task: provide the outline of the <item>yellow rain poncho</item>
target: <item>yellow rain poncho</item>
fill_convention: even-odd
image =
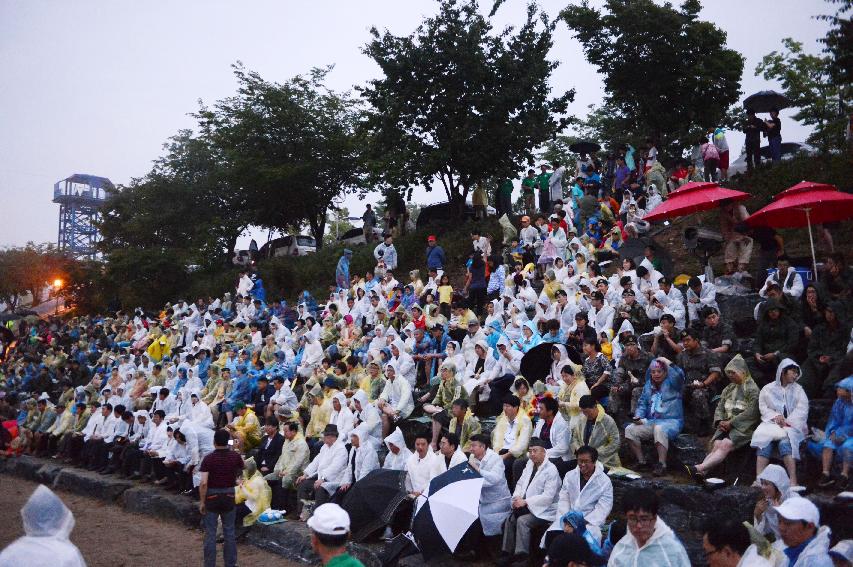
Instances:
[[[146,352],[153,363],[158,363],[166,356],[170,355],[171,349],[168,338],[162,334],[158,339],[149,345]]]
[[[245,469],[243,473],[243,481],[236,487],[235,494],[235,503],[238,504],[244,503],[251,512],[243,520],[243,526],[248,527],[253,525],[261,514],[270,508],[271,502],[271,489],[264,477],[257,468],[254,458],[250,458],[245,463]]]

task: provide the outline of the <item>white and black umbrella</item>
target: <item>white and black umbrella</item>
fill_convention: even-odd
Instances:
[[[460,463],[432,480],[426,492],[418,498],[412,524],[412,532],[418,547],[426,561],[433,557],[453,553],[466,533],[479,518],[479,503],[483,480],[480,474],[466,463]]]

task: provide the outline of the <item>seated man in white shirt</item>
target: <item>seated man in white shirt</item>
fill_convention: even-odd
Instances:
[[[510,561],[524,562],[528,559],[532,529],[548,527],[556,519],[557,503],[561,487],[561,480],[557,467],[546,458],[546,443],[539,438],[531,438],[528,449],[529,458],[515,488],[512,499],[512,512],[505,522],[504,527],[502,560],[498,564],[508,565]]]
[[[328,502],[342,484],[346,482],[349,477],[347,469],[348,454],[345,445],[339,438],[338,431],[336,425],[328,424],[323,431],[323,444],[318,455],[309,464],[295,482],[298,488],[299,505],[303,505],[306,500],[312,500],[312,495],[316,507]]]
[[[283,407],[291,411],[296,411],[298,404],[298,398],[289,385],[285,385],[285,380],[283,376],[279,375],[273,376],[273,384],[275,392],[270,398],[267,410],[268,415],[272,416],[279,407]]]
[[[429,450],[429,435],[425,433],[418,433],[415,438],[415,450],[408,458],[406,469],[408,473],[408,484],[410,488],[409,493],[415,497],[419,496],[428,488],[431,477],[430,474],[432,467],[433,461],[438,458],[435,453]]]
[[[453,467],[468,460],[460,448],[460,439],[455,433],[449,432],[444,435],[439,443],[439,450],[435,455],[430,473],[430,480],[438,476]]]

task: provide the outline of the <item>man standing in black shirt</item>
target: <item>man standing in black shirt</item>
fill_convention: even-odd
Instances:
[[[768,140],[771,158],[774,163],[781,161],[781,146],[782,142],[781,131],[781,121],[779,118],[779,111],[776,107],[770,110],[770,119],[764,122],[767,128],[766,133]]]
[[[199,488],[200,499],[199,510],[203,518],[204,535],[204,567],[216,567],[216,542],[217,520],[221,517],[224,537],[224,567],[236,567],[237,557],[235,526],[235,488],[237,479],[244,467],[242,457],[230,448],[231,436],[227,430],[219,429],[214,433],[214,451],[205,457],[200,465],[201,481]]]
[[[747,171],[752,171],[754,167],[758,167],[761,162],[760,148],[761,140],[761,133],[767,129],[766,124],[760,119],[756,117],[754,111],[747,110],[747,119],[744,126],[745,140],[745,147]]]

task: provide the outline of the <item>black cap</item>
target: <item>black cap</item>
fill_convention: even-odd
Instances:
[[[332,435],[338,438],[339,434],[337,426],[338,425],[332,424],[327,424],[323,431],[323,436],[328,435]]]

